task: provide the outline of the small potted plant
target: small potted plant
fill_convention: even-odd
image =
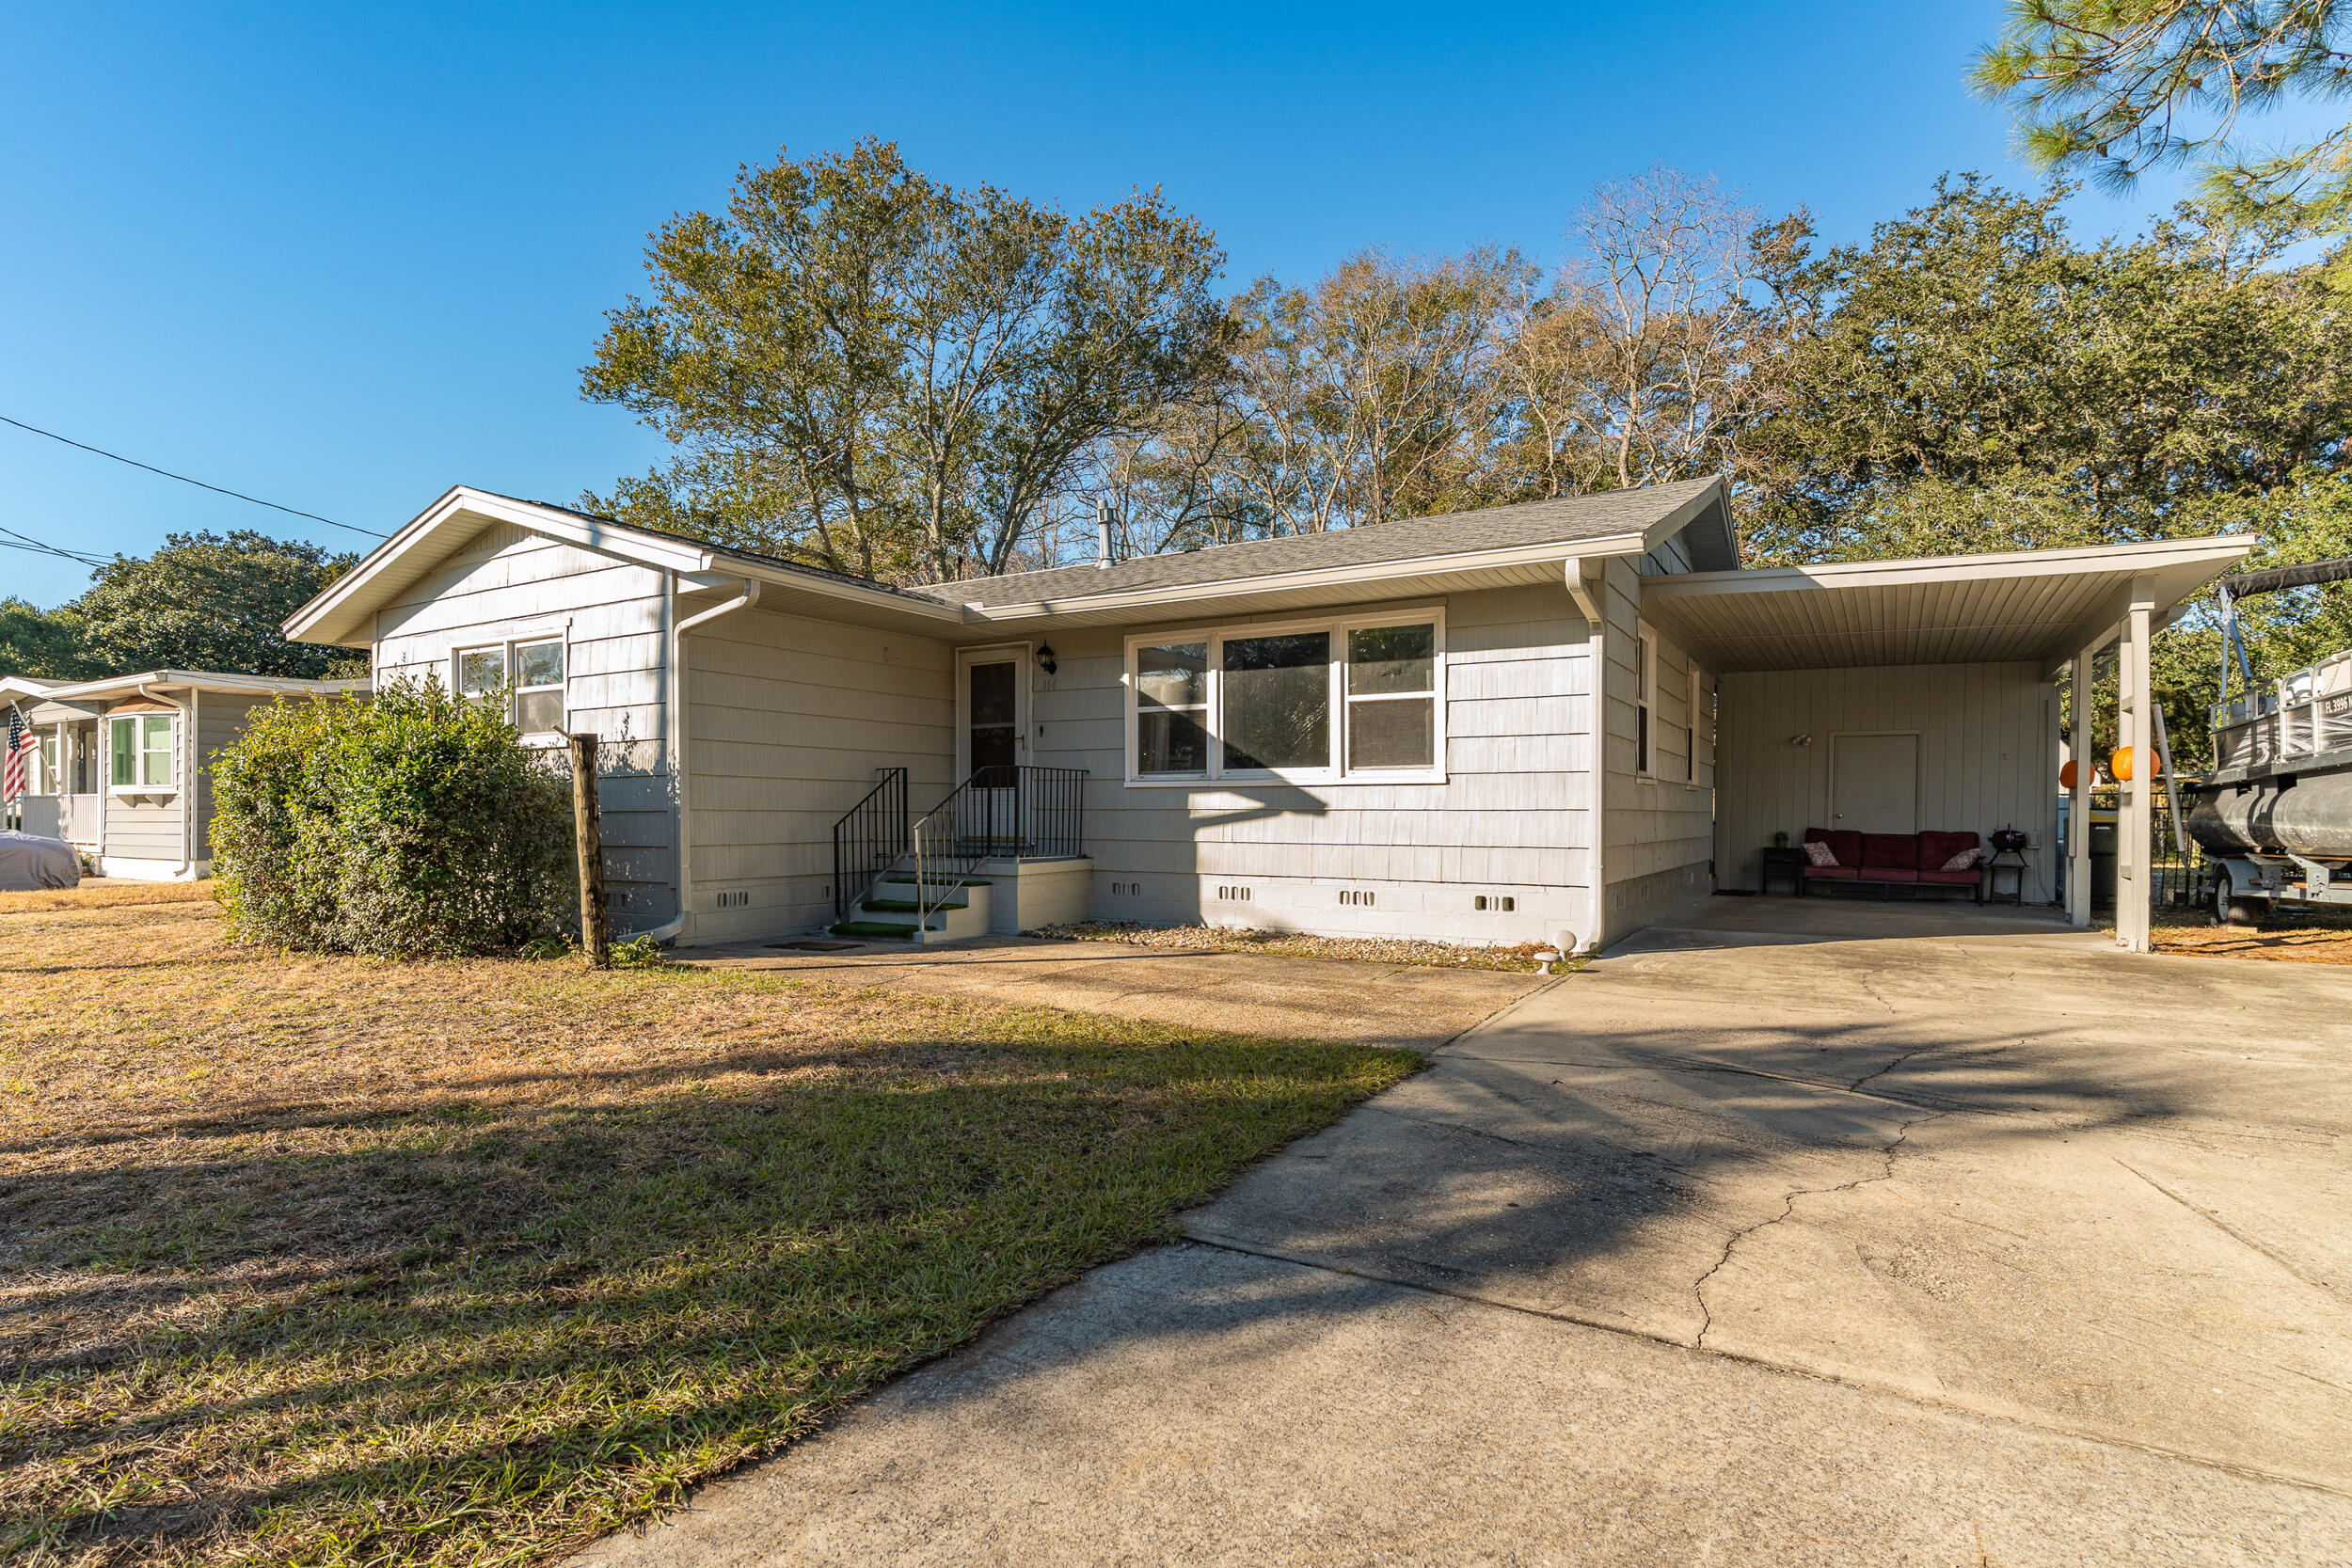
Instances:
[[[1789,840],[1789,836],[1787,831],[1781,830],[1773,832],[1773,844],[1775,847],[1784,848],[1788,847]]]

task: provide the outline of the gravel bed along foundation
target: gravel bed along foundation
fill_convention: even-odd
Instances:
[[[1084,922],[1041,927],[1025,934],[1054,939],[1119,942],[1153,948],[1251,953],[1429,967],[1458,967],[1517,973],[1568,973],[1584,960],[1572,956],[1546,964],[1536,960],[1538,952],[1557,951],[1546,943],[1530,942],[1510,946],[1472,946],[1401,938],[1343,938],[1274,930],[1189,926],[1158,927],[1128,922]]]

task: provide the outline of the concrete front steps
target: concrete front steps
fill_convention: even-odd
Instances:
[[[982,878],[956,879],[948,899],[932,911],[928,924],[918,928],[916,885],[914,876],[892,875],[883,879],[860,902],[851,917],[829,927],[835,935],[928,943],[955,941],[987,934],[991,926],[991,882]],[[933,893],[949,884],[935,879],[929,885]]]

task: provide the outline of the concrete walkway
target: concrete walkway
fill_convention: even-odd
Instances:
[[[1446,1051],[1437,1068],[1257,1170],[1188,1223],[1195,1242],[1103,1269],[863,1405],[823,1435],[705,1493],[670,1525],[600,1544],[585,1560],[616,1563],[2257,1563],[2352,1562],[2352,986],[2337,972],[2121,954],[2096,937],[1968,908],[1724,898],[1520,1001]]]

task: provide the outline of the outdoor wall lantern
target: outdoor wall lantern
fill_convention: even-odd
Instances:
[[[1788,744],[1798,747],[1809,747],[1813,742],[1813,738],[1809,733],[1794,736],[1789,738]]]
[[[1057,667],[1056,656],[1050,643],[1041,643],[1037,650],[1036,657],[1039,667],[1044,673],[1051,675],[1057,673]]]

